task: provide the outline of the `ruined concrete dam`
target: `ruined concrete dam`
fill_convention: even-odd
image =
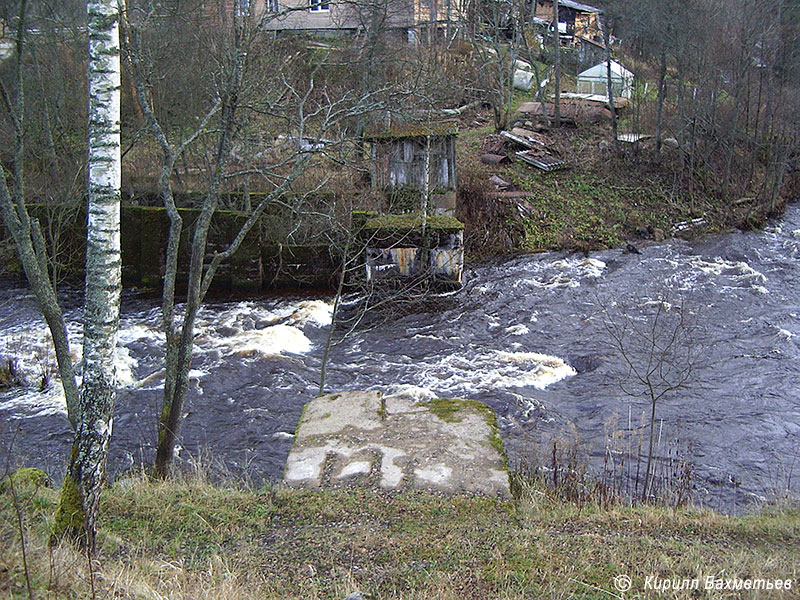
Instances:
[[[594,253],[589,258],[560,252],[535,255],[464,268],[464,289],[441,297],[421,310],[357,330],[333,347],[326,390],[401,390],[422,398],[474,398],[492,406],[511,462],[537,459],[555,436],[576,441],[599,476],[614,433],[639,436],[646,400],[626,395],[619,385],[620,361],[604,339],[599,301],[628,303],[633,317],[644,318],[664,293],[693,310],[707,342],[704,361],[687,388],[665,399],[657,409],[657,451],[660,461],[681,460],[691,466],[694,501],[734,512],[749,503],[799,489],[793,474],[800,446],[800,205],[790,205],[785,216],[762,231],[720,235],[692,242],[678,240],[640,248],[641,256],[615,249]],[[332,300],[326,297],[285,297],[210,303],[201,312],[180,453],[182,461],[203,454],[212,456],[234,473],[274,481],[281,479],[303,405],[317,395],[321,358],[330,324]],[[52,379],[40,392],[41,375],[50,363],[46,331],[29,294],[19,282],[5,281],[0,294],[0,355],[17,357],[31,386],[6,390],[0,397],[4,439],[14,439],[13,460],[43,466],[57,476],[63,469],[71,437],[58,387]],[[119,359],[121,382],[110,460],[112,475],[152,460],[159,407],[164,338],[158,330],[158,301],[128,291],[124,300]],[[80,312],[76,298],[68,312],[71,336],[80,341]]]

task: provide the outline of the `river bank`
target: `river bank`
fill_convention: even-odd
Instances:
[[[762,228],[768,220],[783,215],[787,201],[800,196],[800,172],[790,169],[776,202],[758,199],[759,175],[756,171],[734,191],[709,193],[707,182],[697,181],[687,173],[683,178],[676,178],[681,159],[677,148],[666,145],[658,156],[651,145],[622,144],[620,153],[611,152],[607,126],[587,125],[576,128],[551,129],[544,134],[551,152],[565,160],[564,168],[550,172],[541,171],[512,156],[513,144],[504,142],[510,160],[497,164],[482,164],[481,153],[498,138],[489,127],[473,127],[460,131],[457,148],[460,173],[458,216],[465,224],[465,247],[473,257],[559,250],[586,252],[618,247],[627,243],[651,243],[674,237],[693,240],[704,235]],[[490,181],[493,177],[509,184],[501,188]]]
[[[572,503],[534,482],[517,482],[515,500],[505,501],[463,496],[445,497],[415,490],[391,494],[356,488],[331,491],[309,491],[267,487],[254,490],[237,485],[211,485],[201,472],[169,482],[153,482],[137,475],[123,480],[103,492],[98,547],[90,577],[86,556],[64,545],[48,550],[49,529],[58,490],[19,484],[15,491],[22,519],[31,592],[38,598],[80,598],[103,597],[235,600],[292,598],[341,600],[357,590],[372,598],[414,600],[561,598],[600,599],[625,592],[625,597],[664,598],[664,582],[698,580],[698,588],[669,589],[669,598],[794,598],[800,585],[796,549],[800,543],[800,514],[796,506],[771,507],[738,518],[707,511]],[[10,598],[28,597],[16,509],[7,485],[0,493],[0,592]],[[734,591],[721,591],[727,580],[740,587]]]

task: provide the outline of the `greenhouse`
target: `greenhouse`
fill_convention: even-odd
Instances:
[[[603,96],[607,96],[607,63],[603,62],[592,67],[580,73],[577,78],[577,92],[580,94],[587,94]],[[615,61],[611,61],[612,92],[614,97],[630,98],[633,90],[634,75]]]

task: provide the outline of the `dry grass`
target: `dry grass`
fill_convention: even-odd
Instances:
[[[48,533],[57,491],[29,486],[17,490],[18,503],[25,518],[24,534],[33,595],[37,598],[93,598],[109,598],[158,599],[343,598],[357,589],[379,598],[425,599],[506,598],[607,598],[616,574],[629,574],[634,586],[627,597],[712,598],[793,598],[800,587],[797,548],[800,544],[800,512],[797,505],[771,508],[746,517],[728,517],[711,512],[647,507],[631,508],[567,502],[534,482],[518,482],[519,497],[513,502],[461,497],[445,498],[424,492],[380,493],[359,488],[333,491],[303,491],[280,488],[257,490],[214,486],[200,476],[158,484],[140,476],[117,484],[104,494],[102,530],[90,577],[89,558],[66,543],[48,549]],[[793,579],[791,592],[752,593],[698,592],[663,596],[643,589],[645,575],[688,577],[715,575]],[[7,489],[0,493],[0,598],[28,598],[13,500]]]

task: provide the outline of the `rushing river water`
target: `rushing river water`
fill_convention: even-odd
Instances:
[[[467,269],[463,291],[442,299],[437,309],[396,318],[356,332],[333,348],[327,384],[329,390],[404,388],[419,396],[456,396],[482,399],[495,409],[511,458],[534,454],[554,436],[578,437],[596,472],[601,472],[612,435],[633,441],[648,399],[626,395],[620,386],[621,363],[607,342],[600,306],[627,301],[632,319],[644,319],[664,293],[673,305],[683,302],[703,332],[703,359],[686,387],[665,397],[657,407],[657,450],[663,466],[676,457],[690,462],[695,501],[732,511],[749,501],[800,488],[800,361],[800,205],[791,205],[783,218],[760,232],[736,233],[691,242],[675,241],[643,247],[639,256],[612,249],[585,257],[564,253],[533,255]],[[206,451],[237,473],[245,472],[256,480],[279,478],[303,404],[316,394],[322,353],[330,321],[332,301],[326,298],[272,298],[247,301],[211,302],[204,307],[197,329],[196,352],[181,438],[182,459]],[[36,387],[53,362],[47,332],[27,291],[7,281],[0,291],[0,356],[14,356],[31,386],[1,394],[0,470],[11,453],[15,462],[43,466],[56,476],[62,471],[71,438],[57,381],[40,392]],[[163,337],[158,330],[157,301],[126,291],[120,336],[120,384],[110,462],[112,474],[152,460],[156,418],[159,412]],[[73,340],[80,342],[79,309],[67,310]]]

